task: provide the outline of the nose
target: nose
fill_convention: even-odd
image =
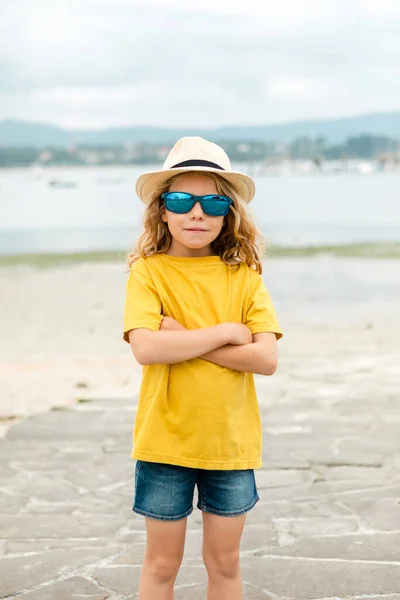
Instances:
[[[194,205],[190,212],[190,218],[196,219],[200,219],[204,218],[204,213],[201,207],[201,205],[199,201],[197,201]]]

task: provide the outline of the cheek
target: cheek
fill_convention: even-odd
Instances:
[[[171,232],[182,227],[182,223],[184,215],[182,215],[175,213],[166,212],[165,215],[165,221],[167,224]]]
[[[212,226],[212,230],[214,234],[218,235],[220,232],[224,224],[224,217],[216,217],[213,219]]]

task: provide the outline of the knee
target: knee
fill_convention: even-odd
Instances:
[[[158,584],[164,584],[174,582],[176,578],[182,559],[181,557],[172,558],[174,557],[153,557],[147,559],[147,567],[151,574],[153,580]]]
[[[221,577],[229,579],[235,578],[238,574],[240,570],[240,559],[239,552],[229,552],[231,553],[212,554],[214,555],[206,554],[203,555],[204,564],[210,577]]]

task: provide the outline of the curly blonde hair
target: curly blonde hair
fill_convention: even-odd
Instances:
[[[226,195],[234,199],[228,214],[225,218],[220,234],[211,244],[213,252],[221,258],[227,265],[236,265],[240,262],[244,262],[261,274],[263,269],[260,257],[263,251],[263,245],[260,232],[256,227],[246,207],[246,203],[238,194],[232,184],[214,172],[200,172],[215,181],[218,194]],[[135,249],[127,254],[126,258],[129,269],[137,259],[148,257],[158,253],[166,253],[171,245],[172,237],[167,224],[160,218],[165,209],[160,197],[162,193],[168,191],[173,180],[183,174],[182,173],[173,176],[162,185],[154,188],[151,201],[146,208],[144,218],[144,230],[137,242]]]

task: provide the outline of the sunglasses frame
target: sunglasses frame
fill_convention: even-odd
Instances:
[[[191,211],[194,206],[196,202],[200,202],[203,212],[209,216],[225,216],[229,213],[230,207],[233,203],[232,198],[219,194],[207,194],[202,196],[198,196],[191,194],[187,192],[180,192],[165,192],[161,194],[161,198],[164,202],[165,208],[170,212],[177,214],[186,214]],[[171,211],[168,207],[168,200],[167,195],[176,193],[184,194],[190,197],[180,200],[186,200],[192,203],[189,209],[185,212],[181,212]],[[217,215],[211,214],[204,209],[203,203],[206,199],[217,197],[227,201],[226,211],[222,215]]]

